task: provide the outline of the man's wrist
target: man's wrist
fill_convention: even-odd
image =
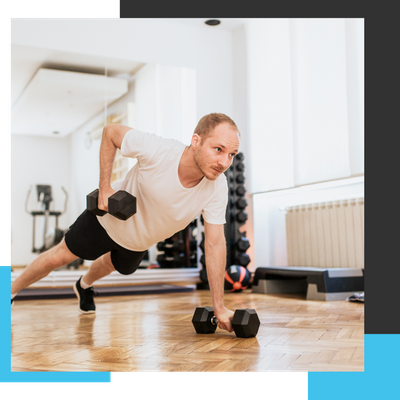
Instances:
[[[110,183],[99,183],[99,190],[103,191],[107,191],[111,189],[112,189]]]
[[[219,304],[217,305],[213,304],[213,308],[214,312],[217,312],[215,313],[221,312],[225,310],[225,308],[223,304]]]

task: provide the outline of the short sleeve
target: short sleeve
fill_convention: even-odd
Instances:
[[[140,165],[145,166],[155,153],[162,139],[161,137],[154,134],[147,133],[140,131],[136,129],[130,129],[125,135],[122,141],[121,148],[121,153],[123,157],[137,158]]]

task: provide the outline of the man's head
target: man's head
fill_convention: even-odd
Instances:
[[[238,128],[231,118],[223,114],[214,114],[207,115],[200,120],[193,135],[191,145],[194,151],[194,161],[199,169],[207,179],[214,180],[229,168],[232,162],[234,157],[239,151],[240,135]]]
[[[235,123],[231,118],[226,115],[222,113],[212,113],[202,117],[199,121],[194,131],[194,133],[205,139],[216,126],[223,123],[227,123],[238,132],[239,137],[240,139],[240,133]]]

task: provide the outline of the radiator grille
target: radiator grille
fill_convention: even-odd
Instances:
[[[288,265],[295,266],[308,266],[326,268],[364,268],[364,198],[342,200],[294,206],[286,208],[286,229],[288,260]]]

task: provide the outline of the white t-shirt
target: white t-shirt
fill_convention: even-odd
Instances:
[[[124,180],[111,185],[114,190],[125,190],[137,198],[137,210],[135,215],[125,221],[120,220],[107,213],[101,217],[97,217],[100,223],[114,241],[123,247],[135,251],[144,251],[154,244],[172,236],[183,229],[191,222],[202,213],[205,221],[211,224],[224,224],[228,194],[227,177],[222,173],[214,182],[204,177],[195,187],[186,188],[181,184],[178,174],[178,168],[181,157],[186,146],[177,140],[163,138],[154,134],[145,133],[133,128],[124,135],[121,147],[121,154],[126,157],[137,158],[137,163],[127,174]]]

